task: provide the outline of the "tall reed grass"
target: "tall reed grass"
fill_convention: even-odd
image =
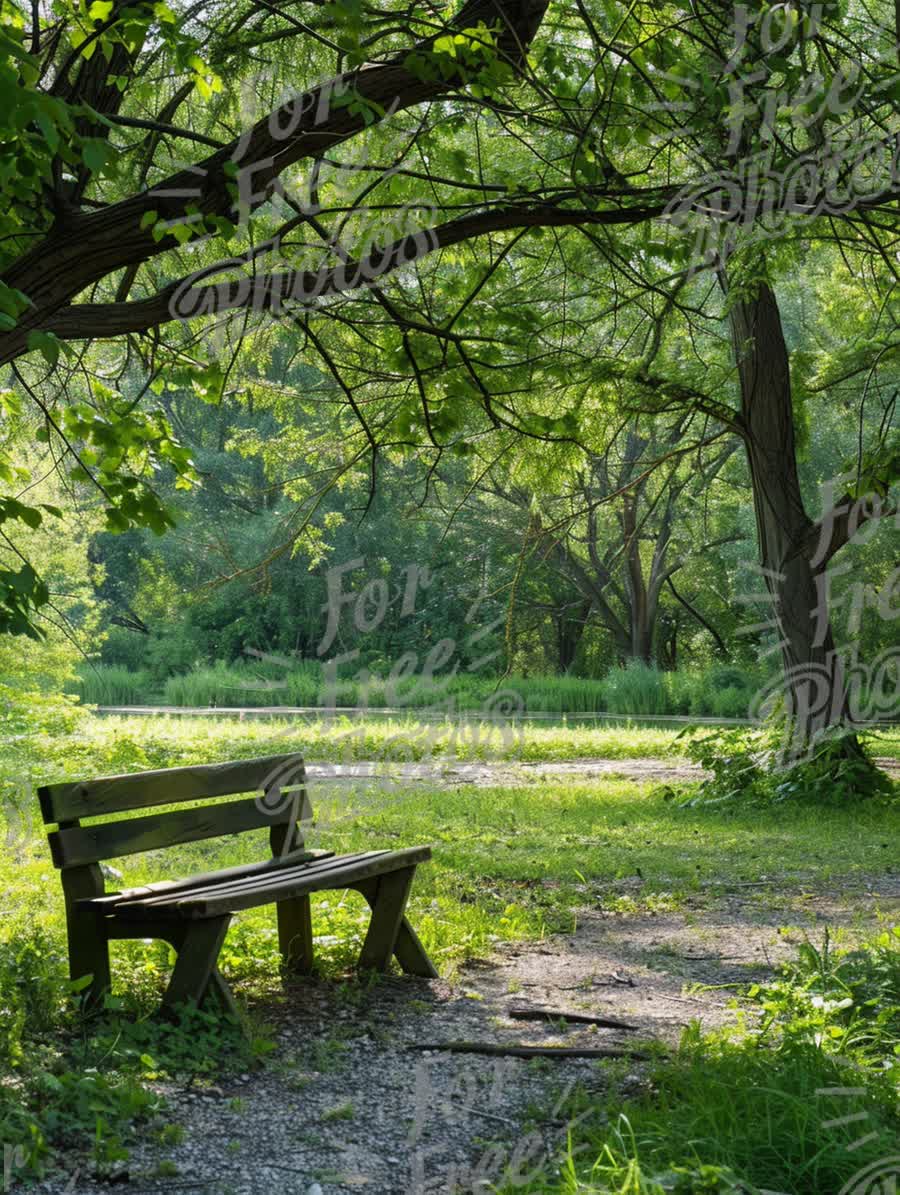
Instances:
[[[497,677],[460,674],[403,677],[373,676],[366,682],[350,678],[328,682],[319,661],[261,661],[221,662],[169,677],[161,686],[153,684],[151,673],[110,665],[84,667],[77,690],[83,702],[101,705],[160,704],[185,707],[306,707],[439,709],[486,712],[495,707],[553,714],[682,715],[730,718],[747,716],[754,694],[764,682],[763,676],[732,665],[715,664],[704,669],[663,672],[636,660],[597,679],[565,676]]]

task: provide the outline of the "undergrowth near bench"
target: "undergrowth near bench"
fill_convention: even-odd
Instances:
[[[642,1094],[623,1109],[620,1100],[598,1108],[582,1093],[569,1109],[574,1127],[557,1178],[541,1175],[530,1183],[503,1186],[504,1195],[515,1191],[548,1195],[750,1195],[762,1191],[780,1195],[832,1195],[893,1190],[900,1170],[897,1147],[900,1124],[900,926],[855,949],[832,949],[826,936],[820,948],[808,941],[772,983],[747,989],[738,1028],[705,1034],[693,1023],[685,1032],[676,1055],[650,1069]],[[617,1068],[606,1066],[613,1079]]]
[[[445,975],[462,959],[489,954],[498,942],[534,939],[576,926],[580,907],[598,904],[611,916],[713,900],[723,884],[751,885],[755,900],[786,882],[849,884],[892,867],[892,846],[900,837],[900,809],[871,802],[823,807],[804,802],[782,804],[776,821],[740,801],[685,809],[649,787],[612,779],[596,783],[545,782],[528,786],[361,786],[352,800],[325,786],[311,787],[317,818],[307,841],[339,851],[433,843],[434,862],[419,870],[409,913],[429,952]],[[273,1046],[265,1025],[265,1004],[279,997],[278,955],[272,909],[252,910],[236,919],[222,953],[223,970],[250,1011],[246,1034],[201,1011],[176,1029],[151,1021],[171,964],[169,948],[161,943],[126,942],[113,944],[114,998],[103,1017],[82,1024],[73,1013],[66,968],[62,894],[28,785],[52,779],[223,759],[305,746],[300,736],[267,738],[265,725],[132,724],[124,738],[119,727],[89,722],[68,711],[40,735],[17,723],[0,749],[5,778],[14,797],[0,806],[0,1033],[0,1142],[13,1144],[20,1171],[33,1175],[61,1160],[107,1176],[122,1168],[133,1133],[175,1133],[154,1085],[163,1074],[202,1084],[224,1071],[262,1066]],[[251,861],[266,854],[264,833],[115,861],[114,884],[137,884]],[[365,905],[356,894],[324,893],[313,897],[317,955],[325,976],[343,976],[357,954],[365,926]],[[714,1070],[724,1084],[746,1056],[722,1044]],[[577,754],[590,735],[575,732],[568,753]],[[677,1073],[689,1073],[691,1055],[686,1044]],[[551,743],[562,753],[566,741],[558,729]]]

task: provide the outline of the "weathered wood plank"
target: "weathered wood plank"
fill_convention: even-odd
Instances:
[[[313,971],[314,955],[311,904],[309,893],[276,902],[276,918],[283,969],[294,974],[309,974]],[[270,847],[277,862],[292,857],[291,853],[304,845],[297,817],[285,824],[271,827],[270,836]]]
[[[207,765],[203,765],[119,775],[76,782],[47,785],[39,788],[39,798],[44,822],[48,824],[83,817],[107,814],[207,798],[266,791],[302,785],[305,777],[302,755],[292,753]]]
[[[371,852],[356,856],[342,856],[294,869],[289,874],[271,874],[260,880],[241,882],[218,889],[206,896],[166,901],[162,898],[152,898],[148,901],[128,902],[115,908],[115,916],[130,919],[159,916],[189,917],[211,917],[227,912],[235,912],[319,890],[334,888],[354,887],[358,880],[408,867],[428,859],[432,855],[429,846],[393,851]]]
[[[276,917],[280,949],[284,970],[296,975],[308,975],[312,973],[314,962],[314,951],[311,903],[309,893],[276,902]]]
[[[47,836],[56,868],[65,868],[205,839],[267,827],[292,819],[290,802],[272,814],[251,797],[239,800],[167,813],[159,813],[116,821],[53,831]]]
[[[110,911],[117,905],[132,899],[148,899],[155,896],[171,896],[177,894],[184,894],[197,889],[207,889],[214,885],[236,879],[255,876],[283,868],[333,857],[334,851],[301,849],[288,855],[251,864],[238,865],[192,876],[181,880],[155,882],[144,886],[126,889],[90,900],[90,906]]]
[[[201,1004],[216,967],[216,962],[230,922],[230,917],[226,915],[191,923],[187,926],[172,975],[163,1000],[162,1009],[165,1015],[173,1015],[179,1006],[191,1003]]]
[[[402,969],[405,973],[425,978],[438,978],[439,974],[407,917],[403,916],[395,944],[394,953]]]
[[[181,946],[187,926],[187,922],[167,920],[146,921],[139,923],[124,922],[105,914],[103,921],[106,935],[109,940],[128,939],[157,939],[167,942],[177,951]]]
[[[89,908],[79,908],[79,900],[102,895],[104,891],[104,880],[100,867],[93,863],[86,866],[73,869],[63,874],[63,890],[65,899],[70,977],[73,982],[91,976],[91,982],[81,995],[82,1002],[88,1006],[97,1006],[111,986],[109,949],[102,916]]]
[[[289,868],[272,869],[259,875],[239,876],[223,884],[210,884],[187,892],[170,895],[167,891],[120,901],[115,907],[115,911],[123,915],[129,915],[129,910],[136,908],[146,909],[171,907],[196,898],[201,899],[219,896],[228,898],[250,891],[262,894],[256,904],[265,904],[268,898],[265,894],[270,880],[291,881],[298,877],[317,876],[338,866],[355,863],[362,859],[381,857],[391,852],[379,851],[337,857],[332,852],[310,863],[302,863]]]
[[[439,974],[406,916],[401,921],[394,947],[394,955],[405,973],[425,978],[438,978]],[[353,886],[365,897],[370,906],[374,904],[377,888],[377,880],[364,880]]]
[[[359,963],[360,969],[373,969],[382,973],[387,969],[394,952],[397,936],[403,917],[415,870],[413,866],[402,870],[394,871],[381,876],[377,882],[369,927],[360,954]]]

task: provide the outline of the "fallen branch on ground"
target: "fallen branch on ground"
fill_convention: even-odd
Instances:
[[[628,1058],[638,1060],[648,1060],[648,1055],[640,1051],[610,1047],[599,1047],[587,1048],[502,1044],[483,1042],[450,1041],[440,1043],[414,1043],[407,1047],[412,1050],[479,1054],[525,1058],[545,1057],[550,1058]]]
[[[550,1008],[519,1005],[513,1005],[508,1010],[508,1017],[519,1020],[554,1021],[564,1020],[568,1022],[592,1024],[600,1027],[630,1031],[636,1031],[638,1027],[614,1018],[598,1016],[592,1014],[575,1011],[557,1010]]]

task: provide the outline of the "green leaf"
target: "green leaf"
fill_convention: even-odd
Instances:
[[[111,156],[111,148],[107,142],[98,138],[85,138],[82,145],[82,156],[84,163],[92,173],[97,174],[103,170]]]
[[[193,230],[192,226],[185,222],[179,222],[170,226],[167,231],[175,238],[179,245],[186,243],[193,235]]]
[[[69,39],[73,49],[80,50],[81,56],[88,60],[92,57],[97,47],[97,41],[95,37],[88,40],[89,34],[85,33],[81,28],[77,27],[70,32]]]
[[[28,333],[27,346],[28,351],[40,351],[51,368],[55,367],[58,361],[60,349],[60,343],[55,335],[46,331],[34,330]]]

